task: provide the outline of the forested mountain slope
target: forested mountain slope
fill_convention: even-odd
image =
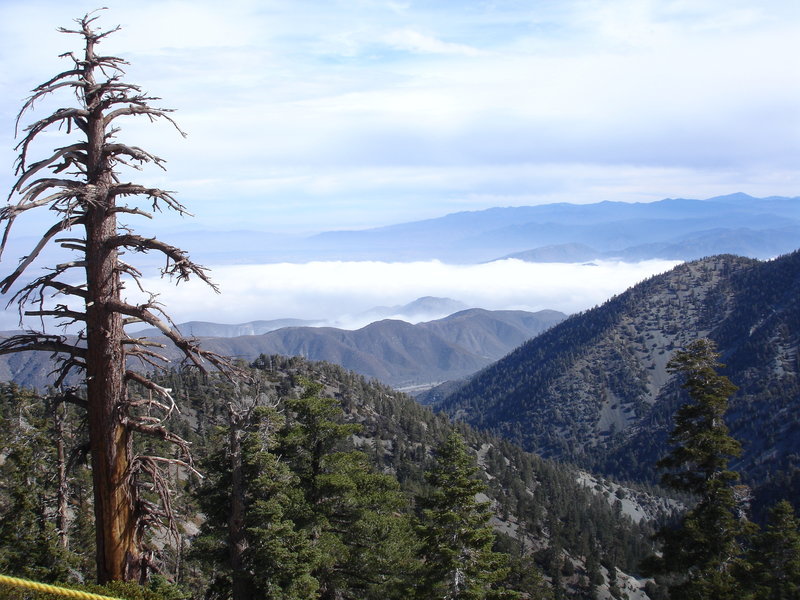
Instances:
[[[592,310],[572,316],[449,392],[428,396],[444,412],[522,444],[527,449],[549,457],[573,461],[619,476],[652,479],[654,461],[666,452],[665,442],[675,408],[687,400],[666,370],[666,364],[674,350],[701,336],[716,340],[727,368],[724,373],[738,386],[727,420],[733,434],[745,444],[745,454],[737,466],[754,483],[763,483],[770,473],[792,468],[800,451],[799,383],[800,307],[800,253],[796,252],[766,263],[729,255],[716,256],[683,265],[648,280]]]
[[[241,335],[237,337],[199,337],[201,347],[224,355],[251,361],[261,354],[279,354],[331,362],[396,387],[432,384],[469,375],[500,358],[524,342],[564,319],[566,315],[557,311],[544,310],[533,313],[524,311],[491,311],[480,309],[466,309],[442,319],[412,325],[404,321],[383,320],[354,331],[327,327],[286,327],[260,335]],[[31,387],[42,387],[51,381],[52,359],[46,352],[0,356],[0,378]],[[181,359],[179,353],[166,349],[165,353],[169,358]]]
[[[492,311],[469,309],[439,320],[414,325],[398,320],[378,321],[355,331],[332,328],[285,328],[261,336],[203,340],[202,346],[227,355],[238,356],[251,360],[262,353],[304,357],[313,360],[325,360],[397,387],[429,384],[468,375],[500,358],[522,343],[563,319],[564,315],[556,311],[529,313],[522,311]]]
[[[435,414],[406,395],[333,364],[310,362],[298,357],[262,356],[253,363],[256,369],[265,373],[274,390],[266,393],[282,396],[304,379],[322,383],[324,394],[340,400],[346,422],[360,424],[361,430],[353,438],[357,448],[367,452],[379,468],[396,476],[404,489],[413,494],[424,492],[423,472],[431,466],[433,449],[456,427],[471,448],[489,485],[488,493],[497,515],[493,522],[497,530],[506,534],[504,549],[512,553],[533,552],[543,570],[579,594],[586,583],[585,562],[589,556],[607,566],[614,565],[629,573],[638,572],[638,561],[651,549],[652,518],[661,518],[672,510],[673,504],[655,495],[633,490],[609,494],[619,488],[610,482],[601,483],[574,468],[543,459],[508,442],[462,424],[453,424],[442,414]],[[217,422],[224,411],[224,395],[200,378],[174,375],[165,380],[179,397],[187,397],[183,404],[197,424]],[[643,520],[634,522],[626,516],[619,499],[625,497],[628,506],[649,516]],[[574,561],[575,570],[570,578],[559,573],[565,560]]]
[[[234,492],[224,481],[229,474],[234,440],[259,442],[247,447],[261,458],[249,465],[258,472],[247,482],[267,487],[261,500],[278,503],[288,511],[297,500],[297,482],[304,472],[278,477],[266,469],[281,464],[285,467],[320,450],[315,444],[293,446],[302,412],[309,432],[313,430],[320,440],[332,432],[341,437],[321,464],[326,481],[324,504],[355,512],[353,494],[368,497],[375,489],[347,487],[349,474],[361,460],[371,464],[368,470],[396,479],[407,501],[404,508],[382,508],[386,522],[423,514],[413,502],[430,494],[430,484],[423,475],[436,463],[435,449],[457,429],[463,438],[487,488],[481,499],[491,501],[493,527],[498,535],[496,550],[509,554],[512,570],[507,583],[513,589],[541,592],[532,598],[550,598],[537,575],[540,568],[548,577],[547,588],[554,586],[574,598],[607,597],[610,588],[625,589],[633,598],[644,599],[643,583],[623,574],[636,572],[641,559],[651,551],[652,520],[675,506],[654,495],[627,489],[526,452],[504,440],[449,421],[401,393],[331,364],[277,356],[260,356],[245,380],[230,381],[219,375],[172,371],[156,378],[159,384],[169,388],[179,407],[164,426],[190,443],[195,464],[207,481],[223,481],[211,502],[207,484],[176,467],[165,471],[160,483],[173,489],[170,511],[178,525],[170,536],[150,538],[160,572],[200,598],[224,568],[227,538],[210,532],[205,523],[226,515]],[[11,527],[22,518],[40,519],[43,511],[51,515],[59,481],[54,475],[57,436],[53,435],[54,404],[4,383],[0,387],[0,468],[4,483],[0,523]],[[67,483],[73,502],[69,513],[70,561],[79,572],[91,568],[91,499],[87,492],[86,464],[81,459],[70,462]],[[71,408],[59,420],[66,452],[79,451],[85,439],[85,425],[79,412]],[[11,556],[17,563],[49,573],[38,556],[23,554],[56,539],[40,533],[42,543],[25,541],[28,546],[0,547],[0,563]],[[292,538],[275,509],[264,520],[275,526],[272,542],[289,546]],[[150,456],[163,454],[169,447],[150,440],[135,450]],[[262,564],[265,570],[290,569],[294,554],[287,553],[279,563]],[[250,417],[268,420],[265,431],[246,421],[236,424],[248,406]],[[298,403],[310,385],[319,387],[307,404]],[[13,499],[26,496],[24,514],[15,511]],[[335,535],[358,536],[357,531],[345,528]],[[275,443],[283,444],[269,457],[264,454]],[[18,496],[11,495],[14,482],[21,482]],[[381,534],[387,540],[395,531],[389,527]],[[411,538],[406,553],[415,551]],[[134,396],[148,391],[133,389]],[[28,478],[14,478],[23,471]],[[376,565],[361,565],[362,571]],[[365,476],[363,466],[355,470]],[[372,543],[365,538],[355,543]]]

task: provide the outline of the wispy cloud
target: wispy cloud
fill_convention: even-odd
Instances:
[[[484,53],[476,48],[463,44],[448,42],[412,29],[402,29],[391,32],[385,40],[393,47],[400,49],[418,53],[471,56],[479,56]]]
[[[667,2],[633,1],[534,3],[504,2],[481,3],[325,2],[310,0],[286,2],[183,0],[128,2],[113,0],[100,22],[124,27],[105,42],[102,49],[131,59],[128,77],[178,110],[177,118],[191,136],[185,141],[168,129],[132,121],[125,124],[124,137],[168,159],[169,172],[136,175],[181,192],[200,220],[216,225],[219,202],[243,214],[255,203],[266,208],[258,226],[269,228],[270,205],[281,207],[280,228],[322,229],[357,211],[360,223],[387,224],[397,220],[397,206],[439,215],[452,209],[487,208],[493,196],[503,196],[509,204],[617,199],[642,200],[672,196],[707,196],[737,191],[760,195],[797,193],[800,152],[800,79],[786,76],[798,67],[800,4],[789,0],[759,5],[742,1]],[[7,170],[0,169],[0,187],[9,188],[13,117],[25,92],[64,65],[56,57],[73,43],[54,29],[96,6],[92,1],[8,0],[0,4],[0,99],[0,144],[6,151]],[[413,173],[414,189],[405,183],[399,193],[395,177],[375,177],[376,173]],[[503,178],[503,172],[526,172],[526,177]],[[422,180],[433,172],[431,188]]]

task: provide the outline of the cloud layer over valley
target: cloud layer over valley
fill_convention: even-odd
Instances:
[[[587,264],[531,263],[511,259],[476,265],[451,265],[436,261],[402,263],[372,262],[312,262],[301,264],[288,263],[215,267],[212,271],[213,280],[220,286],[221,294],[216,294],[199,282],[177,284],[152,277],[144,282],[147,288],[160,294],[159,298],[178,322],[197,320],[224,323],[234,323],[286,317],[323,320],[326,324],[346,328],[357,328],[367,323],[357,315],[379,305],[401,305],[423,296],[449,297],[470,306],[490,309],[555,310],[570,313],[590,308],[649,276],[666,271],[675,265],[676,261],[651,260],[638,263],[596,262]]]

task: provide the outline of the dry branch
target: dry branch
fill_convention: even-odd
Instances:
[[[152,295],[145,304],[133,305],[122,299],[123,276],[129,276],[141,290],[142,272],[120,259],[122,251],[161,253],[168,260],[161,274],[177,277],[178,282],[195,276],[216,290],[204,267],[193,262],[185,251],[153,238],[137,235],[116,223],[118,213],[153,218],[151,213],[135,205],[134,199],[151,203],[153,212],[166,208],[188,214],[170,191],[120,181],[119,165],[138,169],[148,164],[164,169],[164,160],[142,148],[116,141],[121,117],[143,116],[153,121],[164,120],[185,136],[171,115],[173,110],[151,106],[157,98],[122,80],[126,63],[121,57],[96,53],[96,46],[120,27],[100,31],[93,26],[99,15],[94,11],[77,20],[78,27],[59,29],[83,38],[83,52],[61,54],[73,64],[33,89],[17,115],[17,123],[45,97],[70,92],[75,103],[36,120],[22,129],[15,165],[16,180],[0,215],[4,228],[0,249],[2,255],[17,217],[33,209],[46,208],[57,217],[28,254],[0,282],[0,293],[13,293],[9,303],[16,303],[22,317],[38,317],[43,332],[31,331],[0,341],[0,354],[31,351],[49,351],[54,359],[58,386],[73,372],[82,371],[85,375],[98,539],[98,576],[101,582],[113,579],[139,579],[149,559],[140,536],[145,525],[171,516],[170,491],[159,465],[172,463],[193,472],[186,442],[168,430],[162,423],[177,408],[168,390],[126,367],[129,357],[152,369],[167,363],[158,351],[164,344],[128,337],[123,326],[135,321],[153,325],[177,347],[188,362],[205,371],[211,368],[236,373],[229,359],[200,348],[196,341],[182,336]],[[182,455],[179,459],[131,455],[131,433],[153,436],[175,445]],[[51,267],[47,273],[24,281],[47,246],[57,244],[74,254],[74,258]],[[34,143],[55,127],[80,139],[52,151],[39,160],[33,160]],[[60,325],[81,326],[78,337],[45,334],[45,318],[53,319]],[[149,399],[130,399],[126,386],[132,381],[152,393]],[[138,491],[144,486],[161,496],[162,508],[145,501]],[[80,309],[62,302],[52,307],[47,303],[60,294],[72,299]],[[86,273],[82,283],[73,282],[76,269]],[[80,235],[58,235],[79,228]]]

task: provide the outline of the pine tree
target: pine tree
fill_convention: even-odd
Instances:
[[[297,478],[272,450],[275,445],[275,432],[284,422],[275,408],[257,396],[229,402],[228,423],[218,431],[215,450],[204,464],[208,480],[198,489],[197,498],[206,519],[194,544],[192,555],[208,566],[210,584],[206,598],[232,598],[236,600],[259,598],[274,600],[303,600],[314,597],[318,584],[310,573],[312,561],[311,544],[305,532],[299,530],[288,515],[301,500]]]
[[[752,570],[748,578],[749,586],[754,592],[753,600],[792,600],[800,597],[800,522],[795,515],[792,505],[787,501],[781,501],[771,509],[765,530],[756,536],[750,556]]]
[[[313,546],[312,574],[320,583],[319,599],[372,599],[407,598],[410,584],[416,572],[415,550],[416,543],[406,511],[407,504],[394,477],[374,472],[365,453],[352,448],[351,436],[360,429],[358,425],[343,423],[343,410],[336,399],[320,397],[321,384],[306,382],[300,398],[286,398],[287,426],[282,430],[279,451],[298,478],[302,501],[296,505],[292,516],[299,530],[306,532]]]
[[[64,581],[71,578],[71,568],[79,561],[63,544],[57,525],[58,486],[53,467],[56,461],[56,448],[50,437],[49,425],[43,400],[32,394],[11,384],[2,386],[0,402],[2,406],[0,417],[0,472],[0,573],[48,581]]]
[[[497,534],[494,549],[508,555],[508,573],[503,581],[503,585],[509,589],[521,593],[522,597],[531,600],[554,600],[553,589],[546,583],[539,567],[536,563],[535,556],[527,550],[524,541],[514,539],[507,535]]]
[[[458,600],[475,600],[497,597],[516,597],[513,593],[497,588],[496,584],[507,575],[507,555],[492,551],[495,535],[489,524],[491,514],[488,502],[480,502],[476,497],[487,490],[485,483],[477,478],[478,468],[459,433],[453,432],[436,450],[436,463],[426,474],[426,481],[432,488],[431,495],[418,499],[422,509],[419,528],[423,543],[424,572],[419,592],[420,598]]]
[[[666,575],[672,600],[741,600],[741,590],[735,574],[742,566],[742,540],[753,528],[744,514],[741,495],[742,486],[735,486],[739,474],[728,468],[728,460],[741,454],[741,446],[729,433],[724,421],[729,396],[737,389],[727,378],[716,373],[721,366],[713,342],[707,339],[699,339],[689,345],[686,350],[677,352],[667,365],[670,371],[684,377],[684,387],[693,401],[682,406],[676,413],[675,424],[670,440],[673,445],[671,453],[659,462],[657,466],[668,470],[661,479],[664,484],[697,497],[697,502],[683,517],[678,528],[661,530],[658,535],[663,542],[663,557],[648,560],[648,568]]]

